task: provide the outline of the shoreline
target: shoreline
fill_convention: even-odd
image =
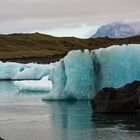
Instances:
[[[33,63],[44,64],[48,64],[53,63],[58,61],[62,58],[66,56],[64,54],[62,55],[57,55],[49,56],[43,57],[45,56],[41,57],[31,57],[17,58],[1,58],[0,61],[5,62],[12,62],[23,63],[27,64],[25,63]]]
[[[22,34],[18,33],[20,34],[0,35],[0,61],[4,62],[8,61],[12,62],[29,63],[34,62],[38,63],[42,63],[44,64],[58,61],[65,56],[69,52],[72,50],[83,50],[87,49],[89,50],[93,50],[101,48],[106,48],[113,45],[134,44],[140,44],[140,35],[126,38],[110,38],[106,37],[83,39],[71,37],[55,37],[37,33],[27,34]]]

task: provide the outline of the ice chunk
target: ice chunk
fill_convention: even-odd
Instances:
[[[18,87],[19,91],[26,91],[41,92],[49,92],[52,88],[52,83],[48,78],[48,76],[47,76],[45,77],[40,80],[35,81],[33,80],[18,81],[13,82],[15,83],[13,84]]]
[[[91,99],[97,92],[98,91],[105,87],[118,87],[122,86],[127,83],[131,82],[135,80],[140,80],[140,45],[130,44],[132,45],[112,46],[110,47],[105,49],[101,49],[90,51],[87,50],[83,51],[78,50],[69,52],[67,56],[63,59],[60,60],[56,65],[50,76],[53,84],[53,87],[50,93],[46,96],[45,100],[52,100],[75,99],[79,99],[77,100],[86,99]]]
[[[34,64],[32,63],[28,64],[24,64],[16,63],[8,62],[4,63],[0,62],[0,79],[11,79],[18,80],[16,79],[22,80],[26,79],[33,80],[31,79],[37,80],[35,79],[40,79],[45,76],[48,75],[49,75],[53,68],[54,67],[53,64],[47,65],[49,64],[42,65],[44,64]]]
[[[31,80],[40,79],[45,76],[50,74],[51,70],[52,70],[52,66],[50,65],[36,64],[25,64],[27,65],[23,65],[25,66],[24,69],[16,74],[15,77],[11,78],[14,79],[27,80]]]
[[[15,63],[8,62],[4,63],[0,62],[0,79],[4,79],[3,80],[7,79],[11,79],[16,76],[16,74],[23,70],[25,68],[23,64]]]

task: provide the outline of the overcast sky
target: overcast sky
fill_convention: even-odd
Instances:
[[[91,30],[95,31],[98,26],[103,24],[115,21],[131,21],[135,20],[136,21],[140,19],[140,0],[0,0],[0,33],[26,32],[33,32],[37,31],[51,34],[60,36],[71,35],[77,35],[81,36],[87,34]]]

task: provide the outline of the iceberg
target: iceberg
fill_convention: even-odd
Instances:
[[[132,44],[127,45],[116,45],[106,48],[102,48],[90,51],[88,50],[80,51],[82,50],[75,50],[70,52],[62,59],[60,61],[53,64],[36,64],[32,63],[28,64],[13,63],[9,62],[6,63],[0,62],[0,79],[25,80],[23,81],[15,81],[14,84],[20,90],[28,91],[47,92],[46,97],[42,100],[88,100],[94,97],[98,91],[105,87],[112,87],[117,88],[122,86],[135,80],[140,80],[140,45]],[[33,81],[37,79],[39,81]]]
[[[50,65],[38,64],[26,64],[25,66],[24,64],[24,69],[21,70],[23,71],[18,72],[12,79],[28,80],[37,80],[42,78],[47,75],[49,75],[52,69],[51,63]]]
[[[49,92],[52,88],[52,83],[49,79],[49,76],[45,76],[47,77],[44,77],[40,80],[35,80],[37,81],[33,80],[29,80],[19,81],[14,81],[14,85],[18,88],[19,91],[24,91],[39,92]]]
[[[24,65],[21,64],[8,62],[4,63],[0,61],[0,79],[2,80],[3,78],[3,80],[7,79],[11,79],[16,76],[16,74],[24,69]]]
[[[44,64],[33,64],[35,63],[24,64],[9,62],[4,63],[0,61],[0,79],[3,80],[7,79],[8,80],[12,79],[15,80],[37,80],[43,78],[45,76],[49,75],[53,68],[54,67],[53,64],[47,65],[49,64],[42,65]]]
[[[120,46],[119,45],[113,46],[103,49],[103,48],[91,51],[87,50],[82,51],[80,50],[73,51],[69,52],[67,56],[62,59],[58,62],[56,64],[55,68],[51,71],[50,78],[52,81],[53,86],[52,89],[46,96],[43,100],[68,100],[72,99],[77,100],[86,100],[90,99],[95,96],[96,93],[100,90],[105,87],[116,87],[114,88],[120,87],[126,84],[135,80],[140,80],[140,45],[132,44],[128,45],[124,45]]]

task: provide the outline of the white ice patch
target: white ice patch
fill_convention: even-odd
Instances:
[[[49,92],[52,88],[52,83],[48,78],[48,76],[47,76],[45,77],[40,80],[35,81],[33,80],[18,81],[13,82],[15,83],[14,84],[19,90],[20,91],[26,91],[41,92]]]

